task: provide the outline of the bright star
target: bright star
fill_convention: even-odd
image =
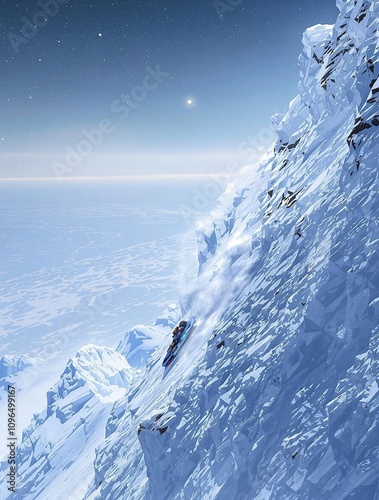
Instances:
[[[189,97],[185,99],[185,103],[187,107],[191,108],[195,107],[196,102],[194,98],[193,97]]]

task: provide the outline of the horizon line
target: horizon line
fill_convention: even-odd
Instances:
[[[136,175],[114,176],[91,176],[63,177],[16,177],[0,178],[0,182],[50,182],[54,181],[59,182],[90,181],[103,181],[110,180],[108,181],[117,180],[117,181],[124,180],[170,180],[193,179],[198,179],[214,177],[225,177],[226,174],[229,177],[235,177],[235,175],[220,172],[216,173],[211,173],[179,174],[146,174]]]

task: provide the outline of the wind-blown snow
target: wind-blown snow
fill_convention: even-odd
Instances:
[[[334,27],[317,25],[304,33],[300,70],[299,94],[291,103],[287,115],[272,117],[278,140],[257,165],[246,167],[237,182],[228,188],[212,216],[213,221],[199,230],[199,277],[183,294],[182,306],[187,315],[196,315],[197,324],[170,370],[163,371],[161,363],[169,341],[169,327],[160,345],[150,329],[139,327],[121,342],[117,354],[124,354],[133,362],[146,366],[112,407],[106,426],[105,439],[98,446],[89,490],[80,499],[195,499],[315,499],[376,499],[379,491],[378,376],[379,343],[378,170],[379,144],[379,51],[378,42],[379,0],[337,1],[341,12]],[[40,423],[32,444],[54,472],[51,458],[64,456],[55,445],[50,452],[48,437],[51,423],[61,419],[80,433],[98,413],[86,403],[87,391],[75,380],[75,405],[67,392],[55,412],[55,420],[45,415],[46,429]],[[22,492],[32,488],[44,499],[46,483],[36,483],[33,469],[21,469]],[[147,342],[134,360],[137,339]],[[26,434],[23,446],[30,442]]]

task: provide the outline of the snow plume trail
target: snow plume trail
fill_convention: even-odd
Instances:
[[[203,328],[207,325],[206,332],[207,336],[212,330],[212,325],[217,325],[223,316],[232,309],[241,293],[252,280],[265,251],[263,228],[261,220],[262,210],[258,197],[268,182],[268,175],[264,171],[263,166],[268,157],[263,157],[261,164],[245,167],[243,173],[244,185],[240,180],[229,186],[225,194],[219,199],[219,205],[213,214],[213,220],[204,222],[203,226],[198,229],[200,272],[196,280],[186,288],[180,299],[182,309],[188,315],[193,316],[197,319],[197,323],[203,323]],[[246,200],[250,205],[250,217],[246,218],[246,222],[234,228],[234,224],[230,224],[222,218],[226,203],[236,205]],[[248,185],[245,177],[249,179]]]

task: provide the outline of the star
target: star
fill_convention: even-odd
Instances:
[[[195,107],[196,102],[194,98],[192,97],[187,97],[185,100],[185,104],[188,108],[192,108]]]

